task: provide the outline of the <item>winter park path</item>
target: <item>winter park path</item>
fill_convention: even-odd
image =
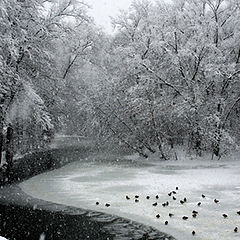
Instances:
[[[179,240],[195,239],[200,240],[227,240],[240,239],[240,232],[233,232],[236,227],[240,228],[240,217],[237,213],[240,209],[240,160],[200,161],[189,160],[181,161],[167,161],[163,162],[138,159],[134,156],[116,156],[109,154],[103,154],[99,153],[69,164],[59,169],[38,175],[20,184],[22,190],[33,197],[64,205],[72,206],[115,215],[145,224],[167,233]],[[194,217],[192,211],[199,212]],[[167,202],[170,204],[163,206],[162,204]],[[214,203],[214,198],[220,201]],[[183,216],[189,217],[184,221]],[[169,213],[174,214],[170,218]],[[139,196],[136,201],[135,195]],[[126,195],[130,198],[126,200]],[[157,206],[152,205],[157,202]],[[110,206],[106,207],[107,202]],[[200,206],[196,205],[201,202]]]

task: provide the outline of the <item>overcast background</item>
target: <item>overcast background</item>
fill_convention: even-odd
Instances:
[[[89,12],[94,17],[96,24],[104,28],[108,33],[112,33],[113,31],[111,24],[111,21],[110,16],[114,16],[118,15],[119,10],[122,9],[128,9],[131,4],[132,0],[87,0],[87,4],[88,2],[91,6],[92,7]]]

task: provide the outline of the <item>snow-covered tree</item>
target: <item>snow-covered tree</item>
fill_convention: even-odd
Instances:
[[[239,105],[238,84],[239,74],[239,27],[239,1],[220,0],[216,1],[181,0],[169,4],[160,2],[154,5],[148,1],[134,1],[129,11],[121,12],[117,18],[113,19],[113,23],[118,31],[112,40],[112,44],[109,48],[110,54],[106,55],[107,71],[110,80],[102,88],[96,95],[102,100],[97,102],[97,115],[100,119],[99,123],[122,142],[144,155],[145,150],[153,152],[156,145],[162,157],[166,158],[164,150],[168,144],[173,145],[180,142],[188,143],[189,149],[195,150],[197,154],[207,150],[219,157],[221,146],[233,144],[235,136],[230,134],[231,130],[230,125],[234,122],[230,119]]]
[[[27,116],[34,121],[37,125],[41,125],[42,130],[51,125],[49,122],[50,119],[48,111],[52,112],[55,107],[56,91],[58,87],[58,79],[55,77],[57,69],[56,64],[56,51],[55,44],[59,39],[63,33],[71,31],[68,22],[71,21],[78,25],[88,20],[86,16],[86,7],[84,4],[69,0],[63,1],[25,0],[21,1],[17,0],[2,0],[0,3],[0,32],[1,36],[0,41],[0,82],[1,86],[0,93],[0,152],[2,152],[4,126],[12,128],[11,118],[7,117],[15,106],[24,106],[15,104],[19,101],[19,95],[22,102],[33,111]],[[23,97],[25,91],[25,100]]]

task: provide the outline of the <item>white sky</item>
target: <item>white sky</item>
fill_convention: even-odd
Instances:
[[[112,27],[111,26],[111,21],[109,17],[110,16],[114,17],[114,16],[118,15],[119,9],[128,9],[131,4],[132,0],[86,0],[86,2],[90,4],[92,7],[92,9],[90,9],[89,13],[94,17],[96,24],[104,28],[108,33],[112,33],[113,31]]]

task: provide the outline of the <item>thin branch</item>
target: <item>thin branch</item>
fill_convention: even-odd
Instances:
[[[232,111],[237,104],[239,101],[240,103],[240,96],[239,96],[232,105],[229,110],[228,113],[227,113],[225,118],[223,122],[223,126],[224,126],[230,115]]]
[[[194,81],[198,72],[200,65],[201,62],[203,58],[203,55],[204,47],[203,47],[200,52],[198,57],[197,58],[197,63],[195,69],[195,71],[192,77],[191,81]]]
[[[163,79],[150,68],[144,64],[142,63],[140,64],[149,72],[153,75],[164,84],[169,87],[173,89],[176,93],[183,97],[185,101],[186,100],[187,101],[183,95],[177,87],[171,84]]]
[[[236,59],[236,64],[238,64],[240,59],[240,47],[238,50],[237,61]]]
[[[73,65],[80,54],[80,51],[76,53],[76,54],[72,60],[68,65],[64,73],[63,78],[64,80],[66,77],[66,76],[68,73],[70,69]],[[81,52],[82,52],[91,45],[92,42],[91,41],[87,41],[82,47]]]

